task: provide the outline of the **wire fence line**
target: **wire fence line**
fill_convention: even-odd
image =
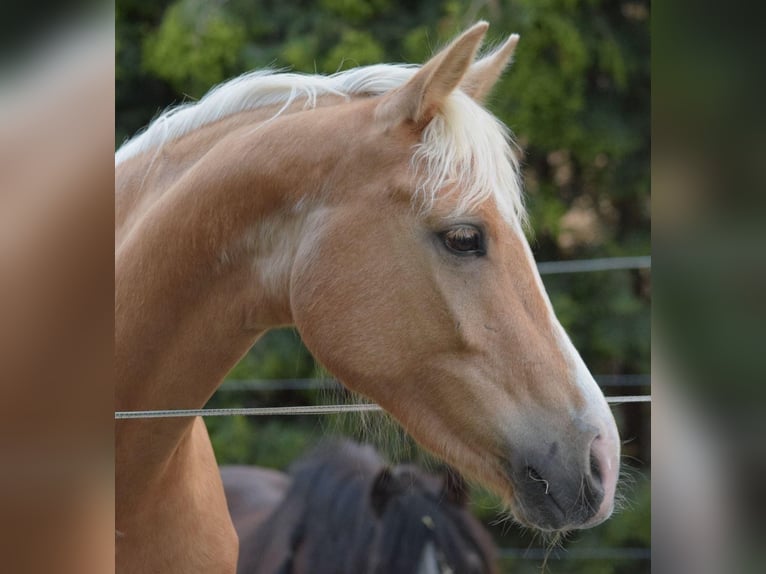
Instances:
[[[383,410],[379,405],[372,403],[360,403],[362,404],[332,405],[286,406],[280,407],[260,407],[184,409],[151,410],[135,411],[117,411],[114,419],[148,419],[205,416],[209,417],[220,416],[279,416],[318,415],[360,412],[374,412]],[[611,404],[618,404],[651,402],[651,395],[607,397],[607,402]]]
[[[651,268],[651,256],[632,256],[630,257],[617,257],[562,261],[541,262],[537,264],[538,270],[541,275],[587,272],[618,270],[641,269],[646,269]]]
[[[646,386],[651,386],[651,374],[606,374],[604,375],[594,375],[594,378],[601,388],[612,387],[623,387]]]
[[[217,392],[224,391],[282,391],[305,390],[342,390],[346,388],[335,378],[296,378],[294,379],[235,379],[224,381]],[[651,385],[651,375],[645,374],[633,374],[631,375],[595,375],[595,379],[602,388],[613,387],[634,387]]]

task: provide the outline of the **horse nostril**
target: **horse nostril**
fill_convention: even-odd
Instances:
[[[591,452],[590,459],[590,471],[591,477],[594,481],[600,484],[602,482],[602,478],[600,466],[597,458],[593,452]]]
[[[603,487],[603,477],[602,473],[601,462],[596,452],[596,444],[601,440],[601,436],[599,434],[593,441],[591,445],[590,456],[590,477],[593,484],[599,487]]]
[[[543,478],[535,468],[531,466],[527,466],[527,477],[533,482],[539,483],[544,489],[544,494],[549,494],[549,482]]]

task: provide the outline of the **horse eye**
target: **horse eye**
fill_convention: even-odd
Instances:
[[[485,255],[485,250],[482,232],[478,228],[468,225],[459,225],[439,234],[444,245],[451,251],[461,255]]]

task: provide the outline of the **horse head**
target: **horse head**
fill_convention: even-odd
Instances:
[[[512,56],[518,37],[512,36],[489,56],[473,61],[488,25],[481,22],[465,32],[393,90],[330,108],[323,116],[322,154],[337,146],[333,166],[321,166],[321,196],[314,197],[314,220],[297,244],[289,273],[289,303],[292,319],[312,353],[348,387],[376,401],[394,416],[416,440],[457,468],[500,492],[520,523],[548,531],[592,527],[611,515],[618,473],[620,444],[616,424],[605,398],[555,316],[525,237],[519,171],[506,128],[480,104]]]

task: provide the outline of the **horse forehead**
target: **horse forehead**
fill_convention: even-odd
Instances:
[[[347,133],[347,138],[344,137],[342,141],[353,148],[358,148],[361,152],[358,157],[354,157],[354,163],[359,162],[359,166],[363,165],[386,173],[394,164],[404,169],[409,175],[414,175],[411,163],[418,146],[422,141],[421,133],[412,126],[406,124],[387,128],[380,126],[374,118],[374,111],[377,104],[377,98],[372,98],[356,106],[340,106],[336,109],[344,115],[339,118],[338,122]],[[346,116],[347,109],[351,116]]]
[[[460,140],[446,133],[434,145],[434,136],[427,137],[423,127],[407,123],[385,127],[375,120],[375,111],[380,100],[379,96],[352,98],[349,102],[303,112],[312,116],[315,135],[322,144],[319,148],[305,149],[301,153],[324,155],[328,146],[333,146],[340,155],[341,160],[332,179],[337,182],[344,181],[342,193],[350,189],[368,188],[377,192],[382,182],[395,199],[424,200],[429,213],[441,206],[451,215],[475,216],[480,215],[494,227],[501,229],[509,227],[507,215],[500,213],[509,209],[500,205],[506,195],[511,196],[518,191],[506,178],[487,174],[496,170],[485,165],[476,172],[484,175],[477,179],[470,165],[479,161],[478,150],[466,151],[472,142]],[[459,158],[464,167],[457,173],[446,174],[449,164],[445,158]],[[513,189],[494,189],[490,182],[510,185]],[[485,199],[478,202],[465,202],[466,197],[474,197],[478,195]],[[482,192],[477,193],[476,183],[483,180]],[[499,175],[508,171],[496,166]],[[465,158],[466,154],[475,156],[470,162]],[[435,178],[441,182],[432,188]],[[486,125],[475,129],[487,129]],[[424,150],[432,150],[424,155]]]

